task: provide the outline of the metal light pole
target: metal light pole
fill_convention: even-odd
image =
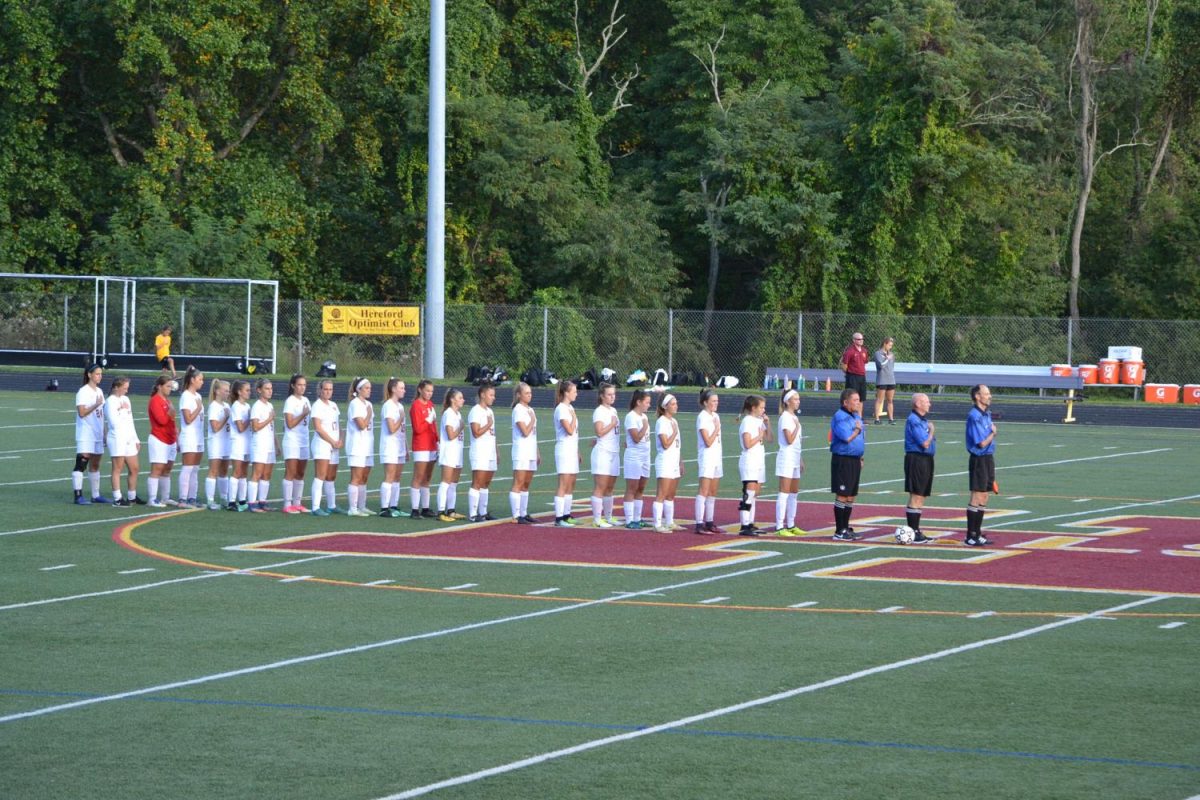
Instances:
[[[444,301],[445,157],[445,88],[446,54],[445,0],[431,0],[429,102],[428,176],[427,209],[426,266],[425,359],[425,376],[434,379],[444,379]]]

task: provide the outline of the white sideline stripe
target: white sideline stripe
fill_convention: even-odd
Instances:
[[[1172,629],[1180,627],[1186,624],[1186,622],[1180,621],[1166,623],[1157,627],[1161,629]]]
[[[63,564],[52,566],[44,567],[40,568],[40,571],[50,571],[66,569],[75,567],[77,565],[73,563],[69,563],[67,564]]]
[[[362,585],[367,586],[377,586],[390,584],[395,582],[391,579],[384,579],[362,584]]]
[[[1128,503],[1099,509],[1094,509],[1047,516],[1031,519],[1020,519],[987,525],[989,529],[1003,527],[1013,524],[1021,524],[1025,525],[1058,519],[1074,517],[1093,514],[1098,515],[1115,511],[1181,502],[1200,499],[1200,493],[1186,496],[1150,501]]]
[[[475,583],[466,583],[460,585],[444,587],[443,588],[444,591],[451,591],[462,590],[476,587],[479,584]]]
[[[699,601],[700,604],[712,604],[721,602],[731,599],[727,596],[718,596]]]
[[[0,460],[19,460],[22,456],[14,455],[4,455],[0,456]],[[64,460],[71,460],[69,459],[61,459]],[[59,460],[58,458],[54,460]]]
[[[114,517],[76,522],[64,523],[34,528],[22,529],[10,531],[0,531],[0,537],[28,533],[40,532],[65,528],[98,524],[111,524],[157,516],[164,512],[153,512],[151,513],[122,517]]]
[[[0,606],[0,611],[19,609],[82,599],[119,594],[226,575],[247,575],[257,572],[328,558],[336,558],[338,555],[323,555],[293,560],[235,571],[206,571],[201,574],[116,589],[9,604]]]
[[[116,574],[124,575],[137,574],[156,571],[155,568],[141,568],[137,569],[133,569],[120,571]]]
[[[637,592],[628,592],[617,596],[566,605],[416,634],[267,663],[119,693],[87,698],[0,717],[0,724],[107,702],[136,697],[328,659],[340,656],[360,653],[411,642],[431,639],[474,630],[612,603],[654,593],[683,588],[775,569],[786,568],[798,564],[849,555],[856,555],[875,548],[861,547],[782,563],[751,568]],[[319,556],[290,563],[316,560],[330,556]],[[181,580],[192,580],[214,576],[202,575]],[[271,567],[258,567],[259,571]]]
[[[303,575],[299,576],[295,576],[279,580],[280,583],[287,583],[303,581],[309,580],[314,576],[310,575]]]
[[[1012,495],[1007,497],[1010,500],[1017,500],[1024,499],[1025,496],[1021,495]]]
[[[988,610],[990,611],[985,611],[974,614],[968,615],[967,619],[978,619],[987,617],[994,616],[996,612]]]
[[[74,450],[73,444],[68,446],[39,448],[21,449],[2,451],[0,453],[5,455],[10,454],[28,453],[39,452],[37,453],[59,450]]]
[[[1048,623],[1027,629],[861,670],[807,685],[648,727],[613,735],[422,786],[387,796],[379,800],[405,800],[445,788],[459,786],[605,746],[671,730],[840,685],[879,674],[944,658],[966,652],[1031,636],[1104,614],[1117,612],[1165,599],[1165,596],[1153,596],[1085,615]]]
[[[560,591],[560,587],[550,587],[548,588],[532,591],[525,593],[528,595],[537,596],[551,594]]]
[[[1072,502],[1077,503],[1082,503],[1091,502],[1091,498],[1077,498],[1072,501]]]
[[[904,609],[904,606],[889,606],[891,607],[882,608],[877,610],[877,613],[893,613]]]
[[[819,601],[807,601],[799,603],[792,605],[790,605],[789,608],[795,608],[795,609],[808,607],[817,605]]]

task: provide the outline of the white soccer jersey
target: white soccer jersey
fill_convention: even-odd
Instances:
[[[477,425],[482,427],[492,423],[492,427],[480,437],[474,436],[472,427],[472,435],[470,441],[470,455],[473,461],[482,461],[495,460],[497,456],[497,443],[494,425],[495,419],[493,410],[477,404],[470,411],[468,417],[468,426]]]
[[[94,387],[89,384],[84,384],[77,392],[75,399],[75,406],[89,407],[98,402],[102,403],[96,409],[85,417],[76,416],[75,425],[75,433],[77,441],[83,439],[91,439],[98,443],[102,442],[104,434],[104,394],[98,387]]]
[[[802,447],[801,437],[802,431],[801,424],[796,415],[785,410],[780,415],[778,424],[777,441],[779,449],[777,455],[778,463],[790,467],[798,467],[800,462]],[[788,444],[785,433],[789,433],[795,430],[795,435],[792,443]]]
[[[407,455],[407,444],[404,406],[399,402],[393,399],[389,399],[382,404],[379,440],[379,453],[382,463],[403,463]],[[389,420],[397,425],[395,432],[390,432]]]
[[[758,441],[747,449],[744,436],[748,435],[754,440],[766,429],[766,422],[764,418],[748,415],[743,417],[739,426],[739,442],[741,446],[741,453],[739,457],[739,471],[741,480],[762,482],[765,478],[765,447],[762,441]]]
[[[231,459],[243,461],[249,459],[252,437],[252,429],[249,423],[251,412],[251,407],[248,403],[238,400],[231,405]],[[239,423],[245,423],[244,430],[239,430]]]
[[[251,460],[258,463],[273,463],[276,456],[275,449],[275,428],[273,422],[252,432],[250,452]],[[262,422],[270,418],[273,411],[272,404],[259,398],[254,403],[250,411],[251,424],[247,429],[252,431],[254,422]]]
[[[213,423],[220,423],[230,409],[228,405],[219,401],[211,401],[208,407],[207,413],[208,425],[206,426],[209,452],[211,457],[222,458],[228,458],[231,451],[232,438],[231,431],[232,425],[230,416],[215,432],[213,428]]]
[[[632,409],[626,414],[624,421],[626,452],[627,456],[634,454],[648,461],[651,454],[651,439],[654,434],[648,427],[646,435],[640,442],[633,439],[632,432],[639,430],[648,423],[647,416]]]
[[[308,398],[301,396],[289,395],[283,405],[284,421],[283,448],[287,452],[298,452],[306,447],[309,441],[310,416],[307,416],[295,426],[289,428],[286,423],[287,414],[296,418],[311,408]]]
[[[537,448],[536,414],[531,407],[523,404],[517,404],[512,411],[512,457],[514,462],[535,461],[538,455]],[[528,424],[533,423],[533,427],[528,436],[523,435],[517,424]]]
[[[593,427],[597,424],[606,425],[617,423],[615,427],[606,434],[598,438],[596,442],[596,449],[612,453],[620,453],[619,414],[612,406],[596,406],[592,416]]]
[[[658,477],[670,479],[679,477],[681,462],[681,444],[676,421],[672,417],[662,416],[657,419],[655,426],[655,447],[656,451],[655,470]],[[675,433],[674,441],[665,449],[662,444],[663,438],[669,437]]]
[[[339,410],[336,404],[318,399],[312,406],[311,418],[314,422],[310,450],[313,459],[329,460],[330,455],[340,438]],[[323,430],[333,439],[335,444],[331,445],[317,433],[315,423],[319,420]]]
[[[373,434],[374,426],[374,418],[370,415],[370,421],[365,429],[360,429],[359,424],[356,420],[368,418],[371,410],[371,404],[355,396],[349,403],[346,441],[345,446],[346,454],[351,457],[364,457],[373,455],[374,438]]]
[[[118,397],[114,395],[107,398],[104,405],[105,417],[108,427],[108,438],[110,442],[127,444],[139,442],[138,436],[135,430],[131,403],[127,395]]]
[[[178,442],[180,452],[194,452],[202,448],[205,439],[204,430],[205,423],[203,409],[203,400],[197,392],[191,391],[185,391],[180,394],[179,405],[179,423]],[[185,410],[198,412],[191,423],[187,423],[183,414]]]

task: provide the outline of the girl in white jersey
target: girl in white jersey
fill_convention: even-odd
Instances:
[[[488,510],[491,483],[497,468],[498,452],[495,428],[495,414],[492,408],[495,397],[495,387],[489,383],[485,383],[478,388],[478,401],[469,414],[467,423],[471,432],[470,451],[472,482],[468,500],[468,518],[475,522],[490,521],[496,519]]]
[[[314,477],[312,485],[312,515],[320,517],[342,512],[336,506],[335,482],[340,450],[344,444],[344,436],[340,428],[338,407],[332,400],[334,387],[333,380],[323,379],[318,386],[318,399],[312,406],[311,419],[313,432],[310,447],[310,453],[314,466]],[[320,508],[324,499],[327,508]]]
[[[380,490],[380,507],[379,516],[397,518],[401,516],[398,506],[401,488],[400,483],[403,467],[407,460],[407,434],[405,409],[402,401],[406,393],[406,383],[392,376],[385,386],[385,401],[382,406],[379,440],[379,456],[384,469],[384,475]]]
[[[143,505],[147,502],[136,495],[139,468],[139,455],[141,446],[134,424],[130,399],[127,395],[130,380],[125,377],[116,377],[111,383],[109,396],[106,400],[104,416],[107,424],[107,444],[112,462],[111,478],[113,494],[112,505],[120,507],[128,507],[134,504]],[[122,498],[121,485],[121,473],[124,468],[128,471],[128,494]]]
[[[437,492],[438,520],[444,522],[452,522],[467,518],[455,510],[457,495],[457,486],[463,466],[463,444],[465,423],[462,418],[461,409],[465,403],[465,398],[460,390],[451,387],[445,392],[438,441],[439,452],[438,459],[441,465],[441,478]]]
[[[178,450],[181,466],[179,477],[179,506],[185,508],[197,508],[199,465],[203,455],[205,435],[203,399],[199,391],[203,388],[204,376],[194,365],[189,365],[181,382],[182,388],[179,399],[179,431]]]
[[[556,406],[553,417],[555,433],[555,460],[558,483],[555,498],[555,522],[558,527],[573,527],[575,524],[571,517],[573,493],[581,462],[578,446],[578,420],[573,404],[577,394],[576,384],[569,380],[562,380],[556,387]]]
[[[630,402],[630,410],[624,418],[625,448],[623,471],[626,484],[623,505],[627,529],[642,529],[642,511],[645,486],[650,475],[651,461],[651,425],[646,415],[652,399],[649,393],[642,389],[635,389]]]
[[[362,517],[371,515],[366,506],[366,484],[373,464],[374,430],[374,409],[370,402],[371,384],[366,378],[356,377],[351,384],[347,420],[346,452],[351,471],[350,484],[348,488],[348,515]]]
[[[283,483],[283,513],[304,513],[309,510],[303,506],[303,500],[310,442],[309,432],[311,411],[311,405],[305,394],[308,385],[305,376],[296,373],[289,379],[289,394],[284,403],[284,429],[282,447],[285,464],[285,473]]]
[[[230,493],[228,510],[243,512],[250,510],[247,499],[250,457],[250,447],[253,432],[250,425],[250,399],[252,386],[249,381],[239,379],[234,381],[231,388],[231,394],[234,399],[230,409],[230,460],[233,466],[233,488]]]
[[[696,421],[697,437],[699,488],[695,503],[695,515],[696,533],[716,533],[719,529],[714,525],[715,506],[720,480],[723,475],[723,454],[720,418],[717,413],[719,398],[716,392],[706,388],[700,392],[700,410]]]
[[[100,464],[104,446],[104,394],[99,387],[103,376],[103,369],[97,364],[92,364],[85,371],[83,384],[77,392],[75,402],[77,415],[75,421],[76,455],[72,478],[74,493],[74,504],[87,505],[94,503],[107,503],[111,500],[100,494]],[[83,480],[86,471],[90,485],[90,495],[84,497]]]
[[[228,381],[217,379],[211,383],[209,405],[207,410],[208,458],[209,465],[205,483],[206,495],[209,510],[218,510],[223,507],[219,500],[223,499],[227,505],[230,501],[228,470],[231,456],[231,448],[232,412],[229,404],[230,386]]]
[[[536,520],[528,513],[529,491],[531,481],[536,470],[540,465],[540,455],[537,439],[537,422],[536,415],[530,404],[532,397],[532,389],[526,382],[519,382],[514,389],[512,412],[512,450],[513,480],[510,503],[513,501],[512,494],[516,495],[517,506],[514,512],[517,522],[521,524],[533,524]]]
[[[739,507],[741,528],[738,535],[757,536],[761,531],[754,525],[755,513],[755,500],[766,478],[765,442],[769,435],[769,421],[765,413],[765,398],[758,395],[748,395],[744,402],[739,423],[739,441],[741,448],[739,459],[739,473],[742,483],[742,499]]]
[[[275,427],[276,413],[271,401],[273,396],[273,387],[271,382],[260,378],[255,387],[258,398],[251,408],[250,427],[252,431],[250,453],[252,472],[248,485],[248,504],[251,512],[266,512],[270,483],[277,458],[278,446]]]
[[[616,395],[615,385],[608,383],[601,383],[598,388],[597,400],[598,404],[592,415],[592,420],[595,437],[591,454],[591,468],[594,485],[591,501],[593,522],[597,528],[615,528],[616,522],[613,516],[613,488],[621,469],[620,446],[620,416],[613,406]]]
[[[656,498],[653,504],[655,532],[666,533],[676,530],[674,523],[674,502],[679,481],[682,475],[681,447],[679,426],[675,418],[679,405],[673,394],[663,394],[656,410],[655,436],[657,452],[655,462],[655,470],[657,477]]]
[[[784,389],[780,403],[777,436],[778,448],[775,473],[779,481],[779,489],[776,501],[776,533],[781,536],[796,536],[802,533],[795,525],[799,484],[805,467],[801,453],[801,425],[798,418],[800,395],[794,388]]]

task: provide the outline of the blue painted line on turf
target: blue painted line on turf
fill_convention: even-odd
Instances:
[[[1150,761],[1110,757],[1083,756],[898,742],[887,742],[838,738],[699,729],[674,729],[662,733],[677,735],[791,743],[842,746],[960,755],[1004,757],[1047,761],[1178,770],[1200,772],[1200,765]],[[310,704],[263,702],[157,696],[146,696],[136,699],[149,702],[271,710],[315,712],[426,719],[514,724],[616,731],[635,731],[653,726],[638,725],[441,712],[428,712],[358,707],[327,706]],[[100,696],[96,693],[0,689],[0,695],[40,697],[63,697],[86,698]]]

